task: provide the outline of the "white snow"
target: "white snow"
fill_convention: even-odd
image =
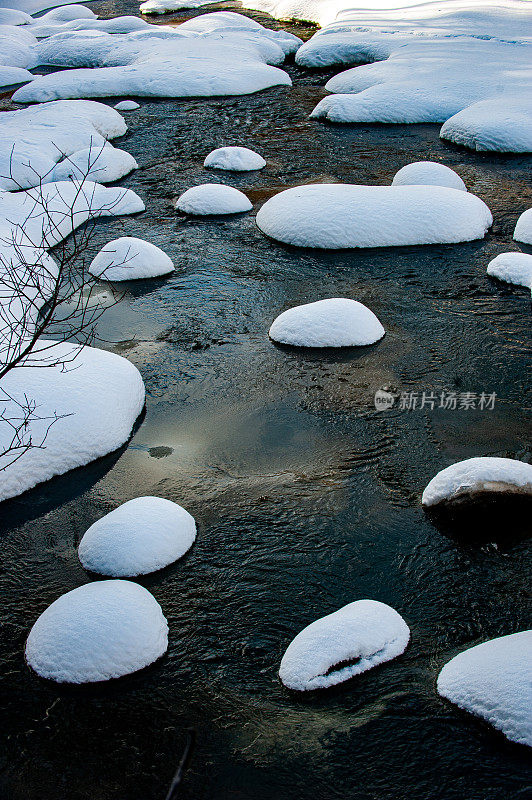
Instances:
[[[9,8],[0,7],[0,26],[7,25],[22,25],[31,24],[33,21],[31,16],[25,12],[8,7]]]
[[[532,245],[532,208],[523,212],[518,219],[515,228],[513,238],[517,241]]]
[[[508,94],[475,103],[449,118],[441,128],[440,136],[457,144],[479,151],[522,152],[532,152],[532,97],[530,91],[512,95]]]
[[[457,173],[445,165],[440,163],[428,161],[421,161],[407,164],[399,170],[394,177],[392,183],[393,186],[404,185],[428,185],[441,186],[466,191],[466,187],[463,181]]]
[[[270,328],[269,335],[272,340],[283,344],[306,347],[344,347],[370,345],[381,339],[385,334],[385,330],[374,313],[362,303],[346,298],[331,298],[290,308],[277,317]]]
[[[0,460],[0,465],[9,464],[3,472],[0,488],[0,500],[16,496],[40,483],[114,451],[127,441],[135,421],[143,408],[145,398],[143,381],[137,369],[127,360],[113,353],[85,346],[79,354],[75,344],[58,343],[53,350],[49,350],[50,342],[41,340],[37,350],[31,357],[31,366],[22,366],[12,370],[2,379],[1,389],[22,401],[25,395],[36,403],[39,418],[30,424],[33,442],[40,443],[55,413],[61,417],[50,429],[43,448],[32,448],[13,464],[7,456]],[[64,357],[67,362],[74,355],[76,359],[63,370],[61,366],[43,366],[47,359]],[[2,393],[0,400],[0,411],[12,416],[18,412]],[[0,425],[0,452],[4,452],[5,446],[10,439],[10,431],[7,425]]]
[[[487,274],[500,280],[510,283],[524,286],[532,290],[532,255],[518,252],[507,252],[499,255],[489,262],[487,269]]]
[[[438,693],[460,707],[484,719],[504,734],[511,741],[532,747],[532,684],[530,671],[532,662],[532,629],[522,632],[496,638],[463,651],[444,666],[439,675],[437,683]]]
[[[167,274],[173,271],[174,265],[170,257],[159,248],[150,242],[134,237],[122,237],[106,244],[94,259],[89,268],[90,273],[105,280],[112,281],[121,281],[155,277]]]
[[[221,184],[203,184],[186,190],[176,201],[176,209],[184,213],[195,215],[215,215],[232,214],[246,212],[252,208],[252,204],[244,194],[235,188]]]
[[[91,148],[97,153],[105,144],[107,140],[125,134],[127,127],[121,115],[115,110],[104,104],[91,101],[75,100],[64,100],[0,114],[0,189],[27,188],[38,185],[40,179],[47,175],[63,157]]]
[[[140,10],[142,14],[163,14],[181,10],[192,9],[198,8],[204,5],[207,5],[213,2],[213,0],[148,0],[140,4]]]
[[[392,607],[380,602],[366,599],[350,603],[339,610],[312,623],[299,633],[290,644],[282,659],[279,672],[280,680],[290,689],[304,691],[331,687],[398,656],[406,649],[410,636],[410,630],[402,618]]]
[[[32,627],[26,643],[26,660],[30,667],[42,677],[62,683],[78,684],[108,680],[135,672],[154,662],[166,652],[168,645],[168,626],[159,604],[145,588],[133,582],[121,580],[109,580],[86,584],[64,594],[51,604],[41,615]]]
[[[259,154],[248,148],[239,146],[226,146],[214,150],[209,153],[204,162],[204,166],[208,168],[232,171],[253,171],[263,169],[267,162]]]
[[[43,180],[47,182],[76,179],[82,181],[88,179],[102,183],[115,182],[139,166],[134,157],[125,151],[117,149],[107,144],[101,148],[92,146],[76,152],[59,162]]]
[[[256,219],[258,227],[268,236],[294,246],[337,249],[344,248],[393,246],[440,243],[454,243],[482,238],[492,223],[492,217],[488,208],[478,197],[466,192],[439,186],[368,186],[341,184],[317,184],[302,186],[286,190],[269,199],[258,212]]]
[[[138,109],[140,106],[138,103],[132,100],[125,100],[121,101],[114,106],[115,109],[119,111],[130,111]]]
[[[449,501],[464,497],[470,497],[483,492],[532,495],[532,465],[514,459],[495,457],[475,457],[453,464],[441,471],[429,482],[422,495],[422,504],[426,506],[432,506],[444,501]]]
[[[196,537],[196,527],[194,519],[185,509],[173,502],[159,497],[139,497],[123,504],[93,524],[81,539],[78,552],[81,563],[86,569],[99,574],[115,577],[135,576],[152,572],[163,568],[180,558],[190,549]]]
[[[31,15],[44,11],[48,9],[52,9],[58,6],[70,5],[70,0],[1,0],[4,6],[9,2],[9,7],[20,10]],[[75,8],[79,8],[78,3]],[[73,4],[76,0],[72,0]]]

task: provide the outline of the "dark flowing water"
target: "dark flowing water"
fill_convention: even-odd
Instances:
[[[190,728],[198,735],[180,797],[211,800],[502,800],[527,798],[527,752],[484,724],[441,700],[434,690],[438,671],[457,651],[486,639],[529,627],[527,523],[515,508],[496,524],[480,514],[437,528],[420,509],[420,492],[437,471],[458,459],[488,454],[530,459],[528,383],[530,292],[488,280],[485,267],[494,254],[518,247],[510,241],[517,215],[532,204],[529,180],[532,158],[470,153],[438,140],[438,125],[330,127],[307,119],[329,74],[306,72],[288,64],[295,85],[248,97],[148,102],[127,117],[129,128],[122,145],[138,159],[141,168],[122,182],[146,199],[145,214],[99,224],[95,249],[118,235],[144,236],[167,251],[177,266],[172,277],[128,284],[126,298],[101,321],[107,346],[136,363],[147,386],[147,410],[127,448],[1,505],[1,797],[7,800],[163,800]],[[199,521],[198,543],[184,560],[141,581],[158,599],[171,627],[168,655],[149,669],[116,683],[75,690],[43,682],[24,665],[23,648],[30,626],[52,600],[90,579],[77,561],[76,546],[89,525],[118,504],[142,494],[156,494],[183,504]],[[420,159],[440,160],[454,168],[495,213],[494,230],[482,241],[459,245],[328,252],[289,249],[265,238],[254,225],[254,214],[224,219],[189,219],[176,215],[171,201],[187,187],[205,181],[227,182],[244,190],[257,205],[279,189],[303,182],[332,180],[387,184],[403,164]],[[285,691],[276,677],[280,658],[290,640],[310,621],[365,596],[389,603],[406,618],[413,635],[405,655],[331,691],[302,696]],[[376,312],[388,332],[374,347],[325,353],[277,348],[266,337],[272,318],[291,305],[332,296],[359,298]],[[384,384],[408,391],[497,393],[492,411],[374,410],[373,395]],[[260,174],[205,173],[201,163],[211,148],[232,142],[256,148],[269,162]],[[110,15],[137,9],[108,2],[95,7]]]

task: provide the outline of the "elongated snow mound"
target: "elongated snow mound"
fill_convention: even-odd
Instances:
[[[141,279],[155,277],[167,274],[173,271],[174,265],[170,257],[159,248],[150,242],[133,237],[122,237],[106,244],[94,259],[89,268],[89,272],[94,275],[110,282]]]
[[[31,423],[31,436],[35,445],[45,439],[44,446],[31,448],[13,463],[7,455],[0,459],[0,467],[5,466],[0,487],[0,500],[16,496],[40,483],[114,451],[126,442],[134,424],[144,405],[145,394],[143,381],[136,367],[124,358],[109,352],[85,346],[82,351],[73,344],[59,343],[51,350],[46,349],[52,342],[42,340],[37,351],[31,355],[31,366],[19,366],[2,378],[1,387],[9,396],[23,403],[25,395],[35,403],[37,412]],[[3,392],[0,413],[6,417],[16,416],[17,409]],[[4,453],[11,437],[9,426],[0,424],[0,452]],[[50,359],[67,361],[65,370],[60,366],[42,366]],[[48,428],[56,416],[57,420]]]
[[[466,187],[463,181],[455,171],[443,164],[429,161],[421,161],[408,164],[399,170],[394,177],[392,183],[393,186],[407,185],[427,185],[442,186],[460,190],[467,191]]]
[[[297,635],[287,649],[282,659],[279,672],[282,683],[290,689],[304,691],[327,688],[338,684],[402,654],[408,645],[411,632],[403,619],[392,607],[380,602],[366,599],[350,603],[339,610],[312,623]]]
[[[513,238],[517,241],[532,245],[532,208],[523,212],[518,219],[516,225]]]
[[[266,161],[257,153],[249,148],[237,146],[228,146],[213,150],[206,158],[203,165],[208,168],[232,171],[253,171],[262,169],[266,165]]]
[[[465,497],[471,497],[483,493],[532,495],[532,465],[514,459],[494,457],[476,457],[456,463],[439,472],[429,483],[422,494],[422,505],[431,506]]]
[[[176,201],[176,209],[184,213],[195,215],[220,215],[241,213],[251,210],[252,205],[246,195],[233,187],[220,184],[203,184],[186,190]]]
[[[168,648],[168,626],[159,604],[147,590],[135,583],[121,580],[111,580],[92,583],[77,588],[61,596],[44,611],[32,627],[26,645],[26,660],[30,667],[42,677],[62,683],[80,684],[118,678],[144,668],[162,656]]]
[[[90,180],[102,183],[107,183],[116,181],[138,168],[138,164],[132,155],[125,151],[115,148],[110,145],[106,145],[102,147],[89,147],[74,153],[58,163],[44,179],[44,182],[49,182],[67,180]]]
[[[438,693],[460,707],[484,719],[504,734],[511,741],[532,747],[532,683],[530,679],[530,669],[532,662],[532,629],[488,641],[464,651],[447,663],[440,672],[437,682]]]
[[[489,262],[487,269],[487,274],[502,281],[518,285],[524,286],[532,290],[532,255],[518,252],[507,252],[499,255]]]
[[[146,574],[163,568],[182,557],[192,545],[196,537],[196,527],[194,519],[187,511],[177,504],[160,497],[141,497],[126,502],[93,524],[87,531],[81,540],[78,550],[80,560],[85,569],[96,573],[113,577],[125,577]]]
[[[287,310],[277,317],[270,328],[269,335],[272,340],[284,344],[305,347],[345,347],[370,345],[381,339],[385,334],[385,330],[375,314],[360,302],[345,298],[332,298],[298,306]]]
[[[502,96],[480,101],[471,105],[449,118],[441,128],[440,134],[442,138],[477,151],[522,152],[532,152],[532,99],[528,90],[513,97],[506,94]]]
[[[266,235],[285,243],[301,247],[337,249],[464,242],[482,238],[492,223],[492,216],[488,208],[478,197],[466,192],[439,186],[368,186],[341,184],[318,184],[297,187],[281,192],[266,202],[256,216],[257,225]]]

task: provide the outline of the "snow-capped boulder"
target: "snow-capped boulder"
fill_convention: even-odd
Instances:
[[[133,156],[127,152],[108,145],[98,147],[88,147],[74,153],[58,163],[44,179],[45,182],[68,180],[83,180],[87,179],[101,183],[115,182],[139,166]]]
[[[448,119],[441,128],[440,134],[442,138],[477,151],[520,152],[532,152],[532,99],[528,90],[515,96],[507,94],[472,104]]]
[[[276,318],[270,328],[269,335],[272,340],[284,344],[303,347],[345,347],[371,345],[385,336],[385,330],[375,314],[360,302],[345,298],[331,298],[290,308]]]
[[[530,672],[532,661],[532,629],[488,641],[463,651],[444,666],[439,675],[437,682],[438,693],[466,711],[484,719],[504,734],[511,741],[532,747],[532,683],[530,679]]]
[[[133,237],[123,237],[109,242],[99,252],[90,265],[89,272],[97,277],[113,282],[117,281],[132,280],[155,277],[167,274],[173,271],[174,265],[170,257],[159,248],[150,242]]]
[[[290,644],[282,658],[279,673],[282,683],[290,689],[304,691],[326,688],[336,685],[402,654],[408,645],[411,632],[403,619],[392,607],[380,602],[366,599],[353,602],[333,613],[317,620],[300,632]]]
[[[131,100],[124,100],[117,103],[114,107],[117,111],[131,111],[140,108],[140,104],[135,101]]]
[[[302,247],[338,249],[443,243],[454,243],[482,238],[492,223],[492,216],[487,206],[476,196],[466,192],[439,186],[368,186],[341,184],[316,184],[302,186],[286,190],[269,199],[258,212],[256,219],[257,225],[266,235],[285,243]]]
[[[62,683],[78,684],[108,680],[135,672],[154,662],[166,652],[168,645],[168,626],[159,604],[147,590],[136,583],[120,580],[107,580],[83,585],[61,596],[44,611],[32,627],[26,643],[26,660],[30,667],[42,677]]]
[[[516,225],[513,237],[516,241],[522,242],[526,244],[532,245],[532,208],[523,212],[518,219]]]
[[[127,441],[135,421],[142,410],[145,398],[144,385],[139,372],[131,362],[113,353],[86,346],[78,355],[78,347],[69,343],[58,343],[53,350],[43,350],[51,344],[48,340],[42,344],[43,352],[39,350],[31,355],[31,366],[20,366],[6,374],[1,381],[3,392],[0,404],[0,413],[11,418],[18,410],[12,409],[8,396],[24,402],[24,396],[36,404],[37,414],[30,424],[32,440],[36,445],[45,439],[45,447],[33,447],[15,461],[6,456],[0,458],[0,468],[4,468],[0,485],[0,500],[16,496],[44,481],[90,462],[115,450]],[[9,426],[0,424],[0,452],[4,453],[12,435]],[[42,366],[42,360],[51,358],[59,362],[57,366]],[[67,369],[62,369],[61,360],[70,361]]]
[[[203,165],[208,168],[232,171],[253,171],[262,169],[267,163],[259,154],[248,148],[237,146],[228,146],[213,150],[206,158]]]
[[[514,494],[532,496],[532,465],[514,459],[494,457],[475,457],[456,463],[440,471],[429,483],[422,494],[422,504],[427,507],[436,505],[440,503],[458,500],[488,493],[495,494]]]
[[[219,215],[240,213],[250,211],[253,206],[246,195],[233,187],[220,184],[203,184],[187,190],[179,197],[176,203],[176,209],[184,213],[195,215]]]
[[[400,169],[395,175],[392,182],[392,186],[409,185],[427,185],[442,186],[459,190],[467,191],[466,187],[463,181],[457,173],[445,165],[440,163],[428,161],[422,161],[409,164]]]
[[[490,261],[487,268],[487,274],[500,280],[510,283],[524,286],[532,290],[532,255],[519,252],[507,252],[499,255]]]
[[[163,568],[182,557],[192,545],[196,537],[196,527],[194,519],[187,511],[177,504],[160,497],[140,497],[126,502],[97,521],[89,528],[81,540],[78,550],[80,560],[85,569],[96,573],[113,577],[125,577],[146,574]]]

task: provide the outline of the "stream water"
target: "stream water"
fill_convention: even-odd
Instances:
[[[168,278],[128,283],[126,297],[101,320],[102,345],[127,357],[140,368],[147,387],[147,408],[126,448],[2,505],[0,595],[3,609],[0,630],[0,795],[3,800],[163,800],[190,728],[196,730],[196,742],[180,795],[186,800],[465,800],[523,800],[528,796],[526,750],[439,698],[434,685],[440,666],[464,647],[529,626],[527,522],[515,508],[498,519],[478,513],[447,526],[429,520],[420,507],[420,493],[433,475],[449,463],[478,454],[530,458],[529,291],[488,280],[485,266],[494,255],[509,249],[515,220],[532,202],[529,157],[473,153],[439,140],[439,125],[331,127],[308,119],[331,72],[311,72],[287,65],[295,84],[244,97],[155,101],[140,99],[141,109],[127,115],[128,133],[117,144],[135,155],[141,167],[123,181],[147,202],[144,215],[99,223],[93,249],[122,234],[146,237],[172,256],[177,270]],[[76,546],[90,524],[123,501],[146,493],[166,497],[186,507],[198,519],[199,539],[187,558],[141,581],[158,599],[171,627],[169,652],[159,663],[125,680],[76,690],[42,681],[23,662],[24,641],[33,622],[52,600],[90,579],[77,561]],[[457,245],[330,252],[289,249],[265,238],[254,225],[254,213],[231,218],[188,218],[177,215],[171,202],[186,188],[205,181],[227,182],[245,191],[257,207],[271,194],[298,183],[322,181],[387,184],[405,162],[434,159],[453,167],[494,212],[495,226],[483,241]],[[300,696],[284,690],[276,677],[281,656],[292,637],[311,621],[364,596],[389,603],[405,617],[413,636],[405,655],[330,691]],[[383,322],[388,334],[373,348],[320,352],[275,347],[266,336],[271,320],[288,306],[332,296],[350,296],[367,304]],[[384,385],[405,391],[497,393],[492,410],[375,410],[374,392]],[[213,147],[236,143],[258,150],[269,162],[260,174],[205,173],[202,160]],[[138,12],[137,3],[105,2],[91,7],[106,16]],[[160,22],[178,22],[194,14],[175,14]],[[290,25],[290,30],[309,36],[307,26]]]

